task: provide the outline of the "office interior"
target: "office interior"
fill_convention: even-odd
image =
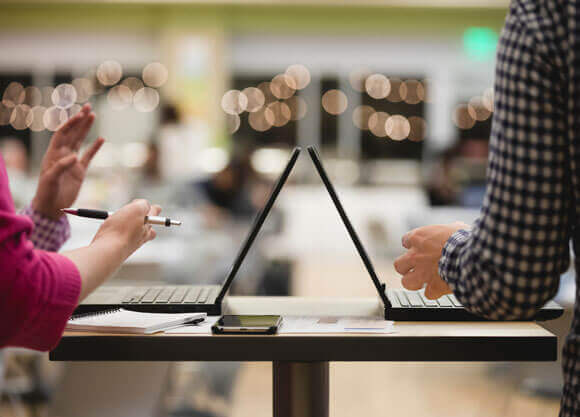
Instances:
[[[108,282],[112,285],[222,283],[245,235],[294,146],[317,146],[345,207],[383,280],[395,288],[402,284],[391,263],[403,250],[400,237],[408,230],[431,223],[474,222],[483,199],[489,137],[493,115],[493,86],[496,45],[509,4],[506,0],[434,1],[272,1],[140,1],[38,2],[23,0],[0,4],[0,148],[7,166],[16,207],[24,207],[33,195],[41,159],[53,131],[89,101],[98,115],[88,140],[101,136],[107,141],[92,164],[76,206],[112,210],[137,197],[162,205],[164,214],[184,221],[180,228],[158,229],[158,237],[135,253]],[[181,416],[271,416],[271,365],[267,363],[175,363],[157,371],[152,364],[134,364],[120,370],[97,364],[78,366],[49,362],[46,354],[10,348],[5,354],[5,380],[0,405],[2,417],[55,416],[55,403],[66,417],[66,407],[91,391],[116,391],[137,409],[148,404],[138,415]],[[333,363],[331,369],[330,405],[332,416],[373,415],[482,416],[557,415],[561,385],[560,362],[550,363]],[[303,154],[234,282],[231,294],[345,298],[377,296],[375,289],[311,161]],[[71,216],[72,236],[64,249],[88,245],[100,223]],[[557,301],[570,310],[574,297],[573,270],[563,275]],[[568,314],[544,325],[562,337],[569,326]],[[122,373],[142,373],[143,389],[128,389]],[[87,400],[87,415],[114,415],[114,410]]]

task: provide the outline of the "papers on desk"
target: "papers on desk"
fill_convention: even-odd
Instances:
[[[318,333],[367,333],[386,334],[395,332],[394,322],[372,317],[325,317],[303,316],[284,316],[281,326],[278,331],[279,334]]]
[[[165,331],[166,334],[211,334],[211,328],[214,323],[218,320],[220,316],[207,316],[205,320],[199,324],[191,325],[186,325]]]
[[[363,333],[386,334],[395,332],[394,322],[370,317],[341,317],[297,316],[283,316],[282,324],[278,330],[278,334],[296,334],[353,333]],[[205,321],[196,325],[187,325],[165,331],[168,334],[211,334],[211,327],[219,318],[219,316],[208,316]]]

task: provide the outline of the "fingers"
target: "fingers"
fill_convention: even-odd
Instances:
[[[80,114],[84,115],[75,130],[69,133],[70,139],[70,146],[75,150],[79,150],[90,129],[91,128],[95,118],[95,114],[93,113],[86,114],[81,112]]]
[[[402,283],[403,287],[409,290],[418,290],[422,288],[426,282],[426,277],[422,274],[415,270],[411,270],[402,277]]]
[[[415,245],[417,239],[416,234],[417,228],[406,233],[402,238],[402,246],[408,249]]]
[[[147,200],[143,199],[135,199],[131,204],[140,215],[141,213],[144,217],[149,212],[151,208],[150,204]]]
[[[414,251],[410,250],[405,253],[397,258],[394,263],[395,270],[399,273],[403,275],[410,271],[415,265],[414,258]]]
[[[162,210],[162,208],[158,205],[155,204],[151,206],[149,212],[146,214],[149,216],[156,216],[160,214]]]
[[[46,178],[50,181],[54,181],[58,179],[62,173],[74,165],[77,161],[77,155],[73,153],[60,159],[57,163],[54,164],[46,174]]]
[[[67,138],[68,135],[72,133],[74,129],[75,129],[79,126],[81,122],[83,122],[87,120],[91,114],[91,107],[88,103],[83,106],[79,112],[72,117],[67,120],[57,131],[63,138]]]
[[[105,141],[103,138],[99,137],[84,153],[82,156],[81,160],[81,164],[86,168],[87,168],[93,158],[102,146],[103,145]]]
[[[425,290],[425,297],[429,299],[437,299],[444,295],[452,292],[445,282],[439,279],[440,280],[435,280],[428,284]]]
[[[147,238],[146,241],[150,241],[156,238],[157,235],[155,230],[152,227],[148,232]]]

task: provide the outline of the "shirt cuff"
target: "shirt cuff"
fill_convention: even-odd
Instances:
[[[470,236],[470,232],[466,230],[461,229],[452,234],[443,247],[441,256],[438,265],[438,271],[441,278],[450,286],[452,290],[455,290],[456,283],[460,276],[459,257],[459,250],[466,243]]]
[[[35,225],[29,238],[37,249],[53,252],[57,252],[63,245],[70,236],[70,225],[65,214],[56,220],[49,218],[27,206],[19,213],[30,218]]]

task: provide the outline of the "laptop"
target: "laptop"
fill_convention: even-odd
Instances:
[[[467,311],[461,304],[454,295],[445,295],[435,300],[426,299],[422,291],[410,291],[399,289],[387,289],[386,284],[381,283],[366,251],[348,217],[324,168],[317,151],[314,147],[308,146],[307,150],[350,236],[359,254],[384,305],[384,313],[385,319],[397,321],[479,321],[486,320]],[[553,301],[549,301],[543,308],[539,310],[533,320],[550,320],[560,317],[563,313],[563,309]]]
[[[254,222],[235,259],[231,268],[222,285],[166,285],[149,287],[115,286],[101,286],[84,300],[77,308],[74,314],[81,314],[119,308],[136,311],[172,313],[205,312],[209,315],[220,315],[222,311],[222,303],[242,263],[259,232],[275,201],[291,172],[302,149],[297,147],[293,151],[283,171],[276,182],[264,207],[256,216]]]

